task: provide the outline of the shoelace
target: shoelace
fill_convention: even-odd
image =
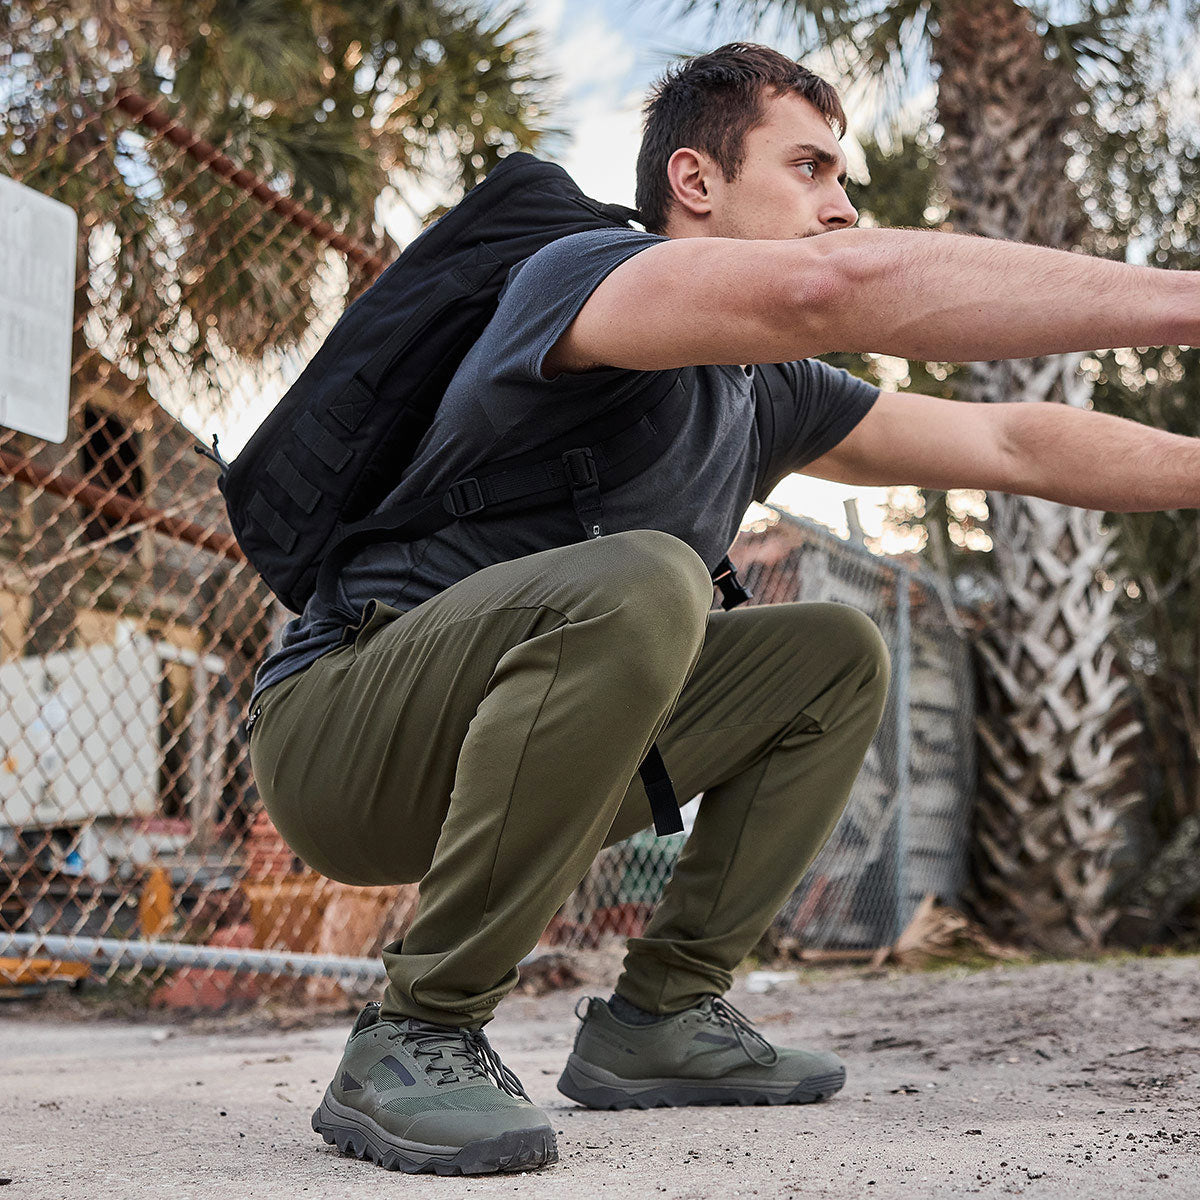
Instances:
[[[762,1034],[757,1031],[750,1020],[734,1006],[721,998],[713,996],[707,1008],[708,1014],[720,1025],[727,1026],[731,1029],[739,1044],[751,1059],[759,1065],[773,1065],[778,1059],[778,1051]],[[762,1059],[755,1053],[754,1042],[767,1051],[768,1057]]]
[[[532,1102],[515,1073],[505,1066],[482,1030],[418,1028],[411,1026],[392,1035],[393,1039],[400,1038],[411,1045],[414,1058],[428,1057],[432,1060],[447,1057],[450,1061],[430,1062],[428,1069],[442,1074],[437,1084],[459,1081],[460,1077],[489,1080],[506,1093]]]

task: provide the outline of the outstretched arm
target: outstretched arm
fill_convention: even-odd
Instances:
[[[1117,512],[1150,511],[1200,507],[1200,439],[1176,435],[1115,416],[1053,404],[1019,402],[988,404],[946,400],[921,394],[884,391],[851,433],[834,448],[805,467],[803,473],[840,482],[864,485],[912,484],[933,489],[974,488],[1040,497],[1086,509]]]
[[[1200,272],[1143,267],[1033,245],[932,231],[853,228],[785,241],[682,237],[651,245],[619,265],[601,282],[545,359],[549,376],[606,366],[655,371],[691,365],[782,362],[839,350],[878,352],[924,361],[976,361],[1129,346],[1200,345]]]
[[[848,229],[823,234],[812,240],[826,244],[843,284],[834,295],[832,322],[839,350],[887,353],[923,361],[978,361],[1131,346],[1200,344],[1200,272],[1149,268],[1041,246],[963,235],[904,229]]]

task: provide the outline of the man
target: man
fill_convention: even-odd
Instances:
[[[720,996],[837,822],[880,717],[890,674],[885,642],[867,617],[844,604],[789,604],[712,612],[712,570],[732,543],[745,508],[793,470],[850,483],[988,488],[1114,511],[1194,506],[1200,496],[1200,448],[1195,441],[1092,412],[1017,404],[980,406],[878,390],[810,357],[835,350],[874,351],[925,360],[969,361],[1131,345],[1200,343],[1200,274],[1134,267],[1048,249],[919,231],[860,230],[844,189],[843,112],[832,88],[782,54],[736,43],[680,64],[661,82],[648,106],[636,197],[649,232],[615,228],[571,235],[544,248],[511,271],[493,320],[465,358],[415,459],[387,503],[444,488],[499,440],[513,453],[535,448],[674,376],[689,396],[682,428],[653,468],[603,494],[604,535],[581,540],[569,504],[505,518],[462,520],[421,542],[370,546],[342,571],[341,596],[363,618],[346,633],[314,601],[258,675],[250,750],[263,801],[285,840],[317,871],[355,885],[421,881],[420,909],[404,938],[385,947],[387,991],[359,1015],[312,1125],[329,1143],[401,1170],[476,1173],[537,1167],[557,1159],[553,1129],[480,1032],[517,978],[516,967],[601,849],[650,823],[638,766],[656,741],[682,798],[704,793],[694,828],[657,911],[629,950],[612,998],[590,1000],[559,1086],[569,1098],[600,1108],[721,1102],[808,1103],[840,1089],[845,1065],[828,1050],[774,1048]],[[754,398],[756,363],[786,363],[787,395]]]

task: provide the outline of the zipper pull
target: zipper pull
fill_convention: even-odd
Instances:
[[[194,447],[195,452],[207,458],[217,464],[220,469],[222,479],[228,472],[230,464],[221,456],[218,447],[218,436],[215,432],[212,436],[212,452],[210,453],[207,449],[200,446]]]
[[[261,704],[257,704],[250,715],[244,723],[244,728],[247,739],[250,734],[262,711]]]

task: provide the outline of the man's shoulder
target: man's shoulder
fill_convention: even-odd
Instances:
[[[638,252],[667,238],[616,225],[569,234],[550,242],[511,268],[499,295],[494,313],[460,368],[455,383],[521,381],[542,385],[553,381],[542,375],[544,357],[606,275]]]
[[[528,282],[566,282],[581,274],[587,274],[623,260],[632,253],[668,239],[663,236],[628,227],[615,226],[579,231],[553,240],[510,268],[500,299],[521,279]]]

